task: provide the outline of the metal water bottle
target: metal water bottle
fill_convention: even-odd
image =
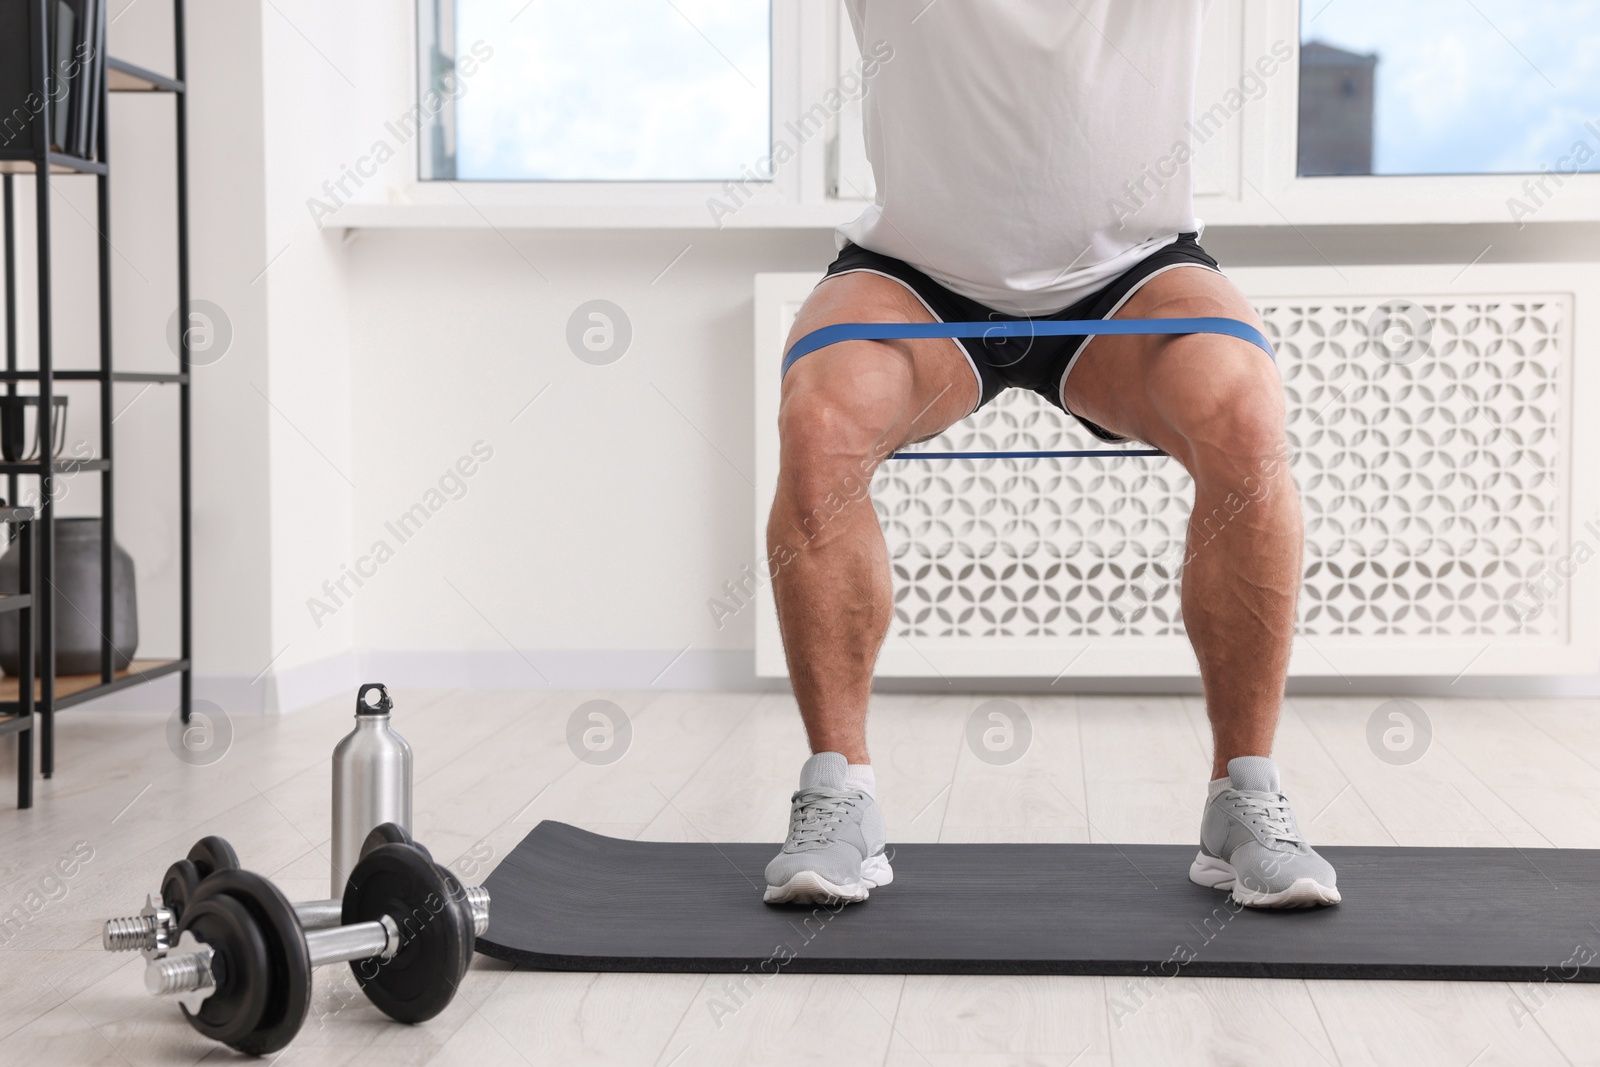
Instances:
[[[394,822],[410,833],[412,822],[412,753],[409,745],[390,725],[391,700],[384,684],[368,683],[357,691],[356,728],[341,740],[333,752],[331,897],[342,898],[347,878],[359,860],[361,848],[370,831],[382,823]]]

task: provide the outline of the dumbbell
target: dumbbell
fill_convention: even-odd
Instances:
[[[151,995],[176,997],[193,1029],[246,1054],[263,1055],[287,1046],[303,1024],[311,999],[311,969],[332,963],[349,962],[359,986],[376,1007],[399,1022],[416,1023],[434,1017],[449,1004],[472,959],[475,935],[487,928],[487,893],[482,894],[484,910],[476,916],[464,888],[451,874],[410,845],[383,842],[365,853],[351,874],[341,905],[342,925],[307,931],[292,905],[268,879],[243,869],[219,869],[203,880],[182,911],[171,951],[146,963],[145,983]]]
[[[175,862],[168,868],[161,881],[158,894],[147,896],[146,904],[137,918],[108,920],[103,935],[104,948],[114,951],[143,949],[147,956],[164,954],[177,916],[202,879],[217,870],[240,868],[236,852],[226,840],[217,836],[206,836],[192,846],[186,857]]]
[[[167,954],[172,935],[186,905],[203,879],[216,871],[241,869],[235,849],[222,837],[208,835],[193,845],[186,858],[171,864],[163,878],[160,893],[149,896],[139,915],[107,920],[103,930],[102,946],[108,951],[142,950],[148,959]],[[341,900],[332,899],[293,903],[293,908],[304,929],[321,929],[341,923]],[[431,860],[431,853],[395,823],[385,823],[371,830],[362,847],[362,855],[383,843],[409,844]],[[487,893],[479,887],[467,887],[468,901],[475,915],[487,909]]]

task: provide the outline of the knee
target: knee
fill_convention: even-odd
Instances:
[[[1209,430],[1203,441],[1214,454],[1213,461],[1234,464],[1250,464],[1282,454],[1286,447],[1284,420],[1284,407],[1281,393],[1275,390],[1240,394],[1218,408],[1211,415]]]
[[[1214,367],[1203,386],[1194,390],[1182,413],[1172,421],[1186,448],[1191,469],[1218,471],[1261,469],[1262,465],[1286,457],[1285,404],[1281,383],[1273,366],[1263,364],[1257,352],[1250,358],[1227,361],[1222,367]]]
[[[797,388],[785,396],[779,411],[780,459],[780,495],[806,513],[823,506],[837,510],[841,502],[864,500],[875,468],[892,451],[895,444],[888,439],[886,420],[879,417],[871,397],[847,397],[827,389]]]

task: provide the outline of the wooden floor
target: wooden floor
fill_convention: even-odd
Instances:
[[[1258,980],[782,975],[740,999],[724,988],[728,976],[522,972],[480,957],[451,1008],[422,1027],[399,1027],[334,983],[342,969],[324,969],[308,1025],[278,1060],[284,1064],[800,1064],[811,1065],[1386,1064],[1486,1067],[1491,1064],[1600,1064],[1600,988],[1552,981],[1535,985]],[[222,1063],[237,1057],[192,1033],[173,1004],[156,1004],[143,992],[141,960],[100,950],[100,921],[136,910],[167,864],[204,833],[227,835],[247,866],[271,875],[297,900],[327,895],[331,747],[351,725],[348,698],[283,718],[237,718],[231,751],[212,767],[189,767],[170,752],[162,719],[77,709],[58,719],[59,772],[27,813],[0,809],[0,910],[28,918],[0,929],[0,1065]],[[550,817],[614,835],[663,840],[780,840],[804,745],[789,697],[746,694],[398,692],[396,724],[416,750],[416,836],[467,878],[481,877],[535,822]],[[1194,842],[1207,768],[1206,723],[1198,701],[1179,697],[1018,697],[1035,729],[1029,754],[1009,767],[982,763],[965,747],[963,722],[982,697],[887,696],[875,702],[871,739],[891,840]],[[1431,750],[1411,766],[1388,765],[1367,749],[1366,724],[1379,699],[1296,699],[1286,706],[1277,753],[1303,827],[1315,843],[1600,848],[1600,701],[1420,700],[1435,726]],[[566,746],[566,720],[576,705],[599,696],[616,701],[633,719],[631,750],[611,766],[581,764]],[[1574,951],[1600,955],[1600,900],[1592,929],[1573,931]],[[14,745],[0,745],[0,796],[13,796]],[[48,873],[65,856],[71,878]]]

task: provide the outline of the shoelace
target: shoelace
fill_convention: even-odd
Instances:
[[[1243,821],[1259,827],[1266,837],[1294,846],[1303,845],[1304,841],[1294,827],[1292,813],[1285,794],[1234,790],[1233,795],[1234,808]]]
[[[826,843],[849,809],[857,803],[861,793],[845,792],[819,787],[797,790],[792,797],[793,808],[791,815],[790,834],[791,842],[796,845]]]

